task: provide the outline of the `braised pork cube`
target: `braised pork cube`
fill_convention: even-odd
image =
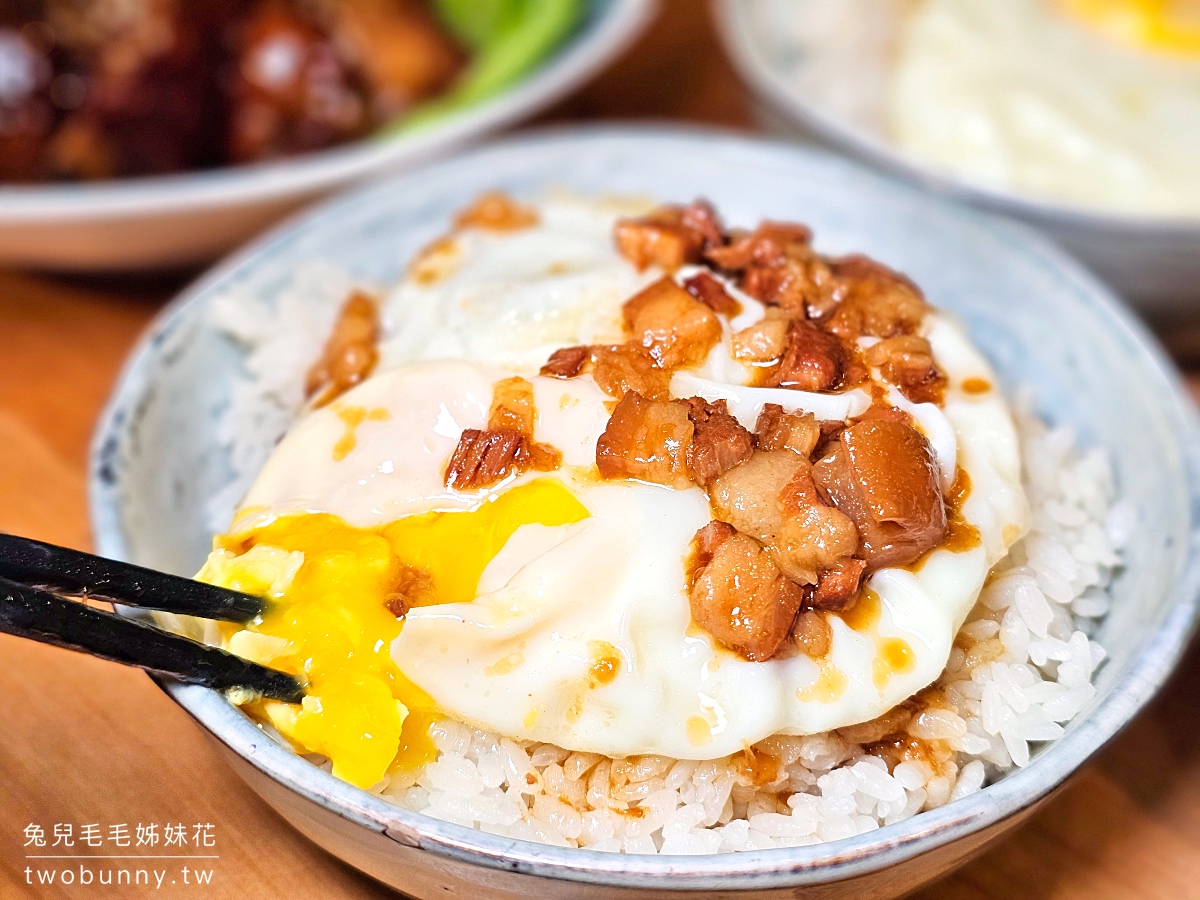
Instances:
[[[499,381],[494,387],[492,403],[489,412],[488,429],[495,431],[507,429],[515,430],[532,438],[536,415],[534,401],[533,385],[526,379],[519,377],[513,377]]]
[[[506,193],[499,191],[490,191],[479,196],[474,202],[455,217],[455,227],[460,229],[475,228],[488,231],[501,232],[517,231],[537,225],[539,221],[538,210],[519,203]]]
[[[563,378],[573,378],[580,374],[591,355],[591,348],[585,345],[581,345],[557,349],[553,352],[545,365],[541,367],[539,375]]]
[[[766,660],[775,654],[787,638],[804,598],[804,590],[785,577],[758,543],[744,534],[721,532],[725,536],[712,550],[707,564],[696,571],[689,592],[689,604],[694,622],[724,646],[752,661]]]
[[[706,272],[701,272],[684,281],[683,288],[693,297],[707,306],[715,312],[729,316],[737,316],[742,310],[741,304],[728,293],[723,285],[714,277]]]
[[[801,464],[793,477],[780,493],[779,502],[783,512],[783,525],[772,546],[780,567],[795,581],[806,584],[818,583],[823,572],[838,566],[845,558],[855,553],[858,546],[858,535],[852,520],[823,500],[815,484],[811,464],[801,459]]]
[[[677,489],[684,489],[692,485],[687,464],[694,429],[685,407],[675,402],[650,400],[631,390],[617,404],[604,432],[597,441],[596,459],[599,472],[603,479],[630,479],[661,484]]]
[[[815,311],[831,306],[830,297],[833,287],[833,278],[828,266],[822,258],[809,249],[806,256],[789,259],[781,265],[767,266],[753,266],[744,273],[739,285],[745,292],[767,304],[785,311],[793,317],[819,318]]]
[[[643,217],[619,220],[615,226],[614,237],[618,252],[640,271],[653,265],[672,273],[685,264],[700,262],[704,251],[705,235],[683,223],[683,211],[676,207],[664,207]]]
[[[886,338],[912,334],[920,324],[928,308],[918,287],[904,276],[865,256],[856,255],[832,262],[831,266],[837,285],[834,292],[838,303],[831,316],[822,323],[825,329],[847,340],[854,340],[863,335]]]
[[[756,422],[755,429],[756,448],[767,451],[789,450],[808,460],[820,437],[820,427],[814,415],[806,412],[785,412],[779,404],[765,404]]]
[[[699,485],[706,486],[723,473],[747,460],[754,451],[753,436],[729,413],[725,401],[708,402],[698,397],[677,401],[683,405],[694,428],[693,438],[687,456],[688,468],[692,478]]]
[[[447,467],[445,482],[447,486],[459,489],[475,489],[492,486],[507,477],[530,470],[551,471],[560,467],[562,460],[561,453],[554,447],[536,442],[533,438],[536,419],[533,385],[522,377],[512,377],[495,383],[489,414],[487,430],[469,429],[464,431]]]
[[[709,488],[710,502],[717,518],[730,524],[736,529],[765,543],[771,543],[782,528],[783,510],[778,498],[804,462],[788,451],[775,452],[756,452],[747,461],[725,473],[714,481]]]
[[[590,348],[593,378],[602,391],[614,398],[622,398],[627,392],[633,391],[650,400],[665,400],[669,398],[670,373],[657,367],[646,348],[633,342],[619,345],[601,345]]]
[[[461,490],[470,490],[491,487],[508,477],[518,475],[526,471],[553,471],[561,466],[561,453],[550,445],[535,443],[530,436],[515,430],[506,428],[494,430],[465,429],[447,466],[445,477],[445,486]]]
[[[866,568],[866,562],[858,558],[846,557],[820,575],[816,588],[811,597],[810,604],[813,609],[832,611],[842,611],[851,605],[857,598],[862,578]]]
[[[734,235],[727,245],[705,251],[707,259],[726,271],[740,271],[755,266],[780,266],[789,259],[811,253],[812,230],[800,224],[764,221],[752,232],[742,232]]]
[[[653,264],[671,273],[685,264],[700,262],[706,250],[722,246],[727,241],[722,224],[714,208],[704,200],[698,200],[686,207],[665,206],[655,210],[645,216],[619,220],[614,228],[614,237],[618,252],[640,271]]]
[[[778,368],[769,380],[769,386],[780,386],[815,392],[832,390],[842,384],[850,359],[846,349],[838,337],[820,329],[806,321],[795,321],[790,328],[787,348]]]
[[[727,246],[708,252],[709,260],[723,269],[740,273],[739,287],[764,303],[787,310],[791,314],[803,317],[810,305],[826,296],[832,284],[832,277],[827,265],[811,246],[811,231],[804,226],[790,223],[762,222],[754,232],[736,235]]]
[[[946,379],[935,364],[931,345],[927,339],[918,335],[902,335],[881,340],[867,349],[863,355],[864,361],[869,365],[879,368],[886,379],[899,387],[907,398],[915,402],[939,402],[945,387]]]
[[[445,486],[458,489],[477,489],[494,485],[511,475],[519,474],[526,466],[528,459],[528,439],[518,431],[507,429],[493,431],[467,429],[462,434],[448,465],[445,477]]]
[[[702,362],[712,348],[720,341],[722,330],[717,316],[709,307],[695,299],[671,279],[665,277],[645,288],[623,305],[624,320],[635,341],[645,347],[660,368],[668,369]]]
[[[733,526],[718,520],[713,520],[696,532],[693,539],[691,550],[688,574],[689,582],[693,581],[697,571],[710,563],[713,555],[720,544],[727,539],[737,533]]]
[[[895,421],[863,421],[846,428],[812,469],[821,492],[856,524],[862,542],[857,555],[868,563],[868,570],[910,564],[943,541],[948,526],[936,459],[926,438],[913,428]]]
[[[800,612],[792,626],[791,636],[796,649],[812,659],[820,659],[826,656],[831,648],[833,635],[832,629],[824,615],[814,609],[805,609]]]
[[[370,297],[355,291],[342,306],[320,357],[308,371],[306,381],[306,396],[312,399],[315,406],[324,406],[371,375],[377,360],[377,343],[379,335],[379,323],[377,307]]]
[[[754,453],[747,461],[718,477],[709,487],[710,502],[715,515],[741,532],[757,539],[765,546],[778,567],[790,579],[800,584],[816,584],[819,574],[855,552],[858,540],[853,523],[843,513],[824,503],[812,480],[811,465],[795,453],[786,450]]]
[[[788,338],[791,328],[791,319],[786,317],[776,317],[769,315],[735,333],[731,337],[731,351],[734,358],[742,362],[755,363],[771,363],[780,361],[788,345]]]
[[[715,209],[709,202],[702,199],[698,199],[680,211],[680,223],[702,238],[704,250],[709,250],[724,245],[727,240],[724,227]]]
[[[818,293],[818,288],[810,273],[810,263],[793,260],[789,260],[779,265],[765,266],[752,266],[745,271],[738,286],[748,294],[771,307],[779,308],[796,317],[803,316],[810,302]]]

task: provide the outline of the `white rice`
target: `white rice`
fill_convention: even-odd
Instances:
[[[1033,528],[994,570],[964,626],[930,700],[902,729],[912,741],[907,753],[875,754],[865,746],[895,729],[865,725],[813,736],[768,738],[744,754],[701,762],[651,756],[611,759],[545,744],[518,742],[446,719],[433,729],[440,756],[417,774],[395,778],[378,789],[383,797],[410,810],[513,838],[614,852],[692,854],[797,846],[843,838],[891,824],[980,790],[985,784],[1030,761],[1032,748],[1061,737],[1065,724],[1087,707],[1096,692],[1090,681],[1105,652],[1090,636],[1110,607],[1109,582],[1120,562],[1119,551],[1136,524],[1131,507],[1115,501],[1112,473],[1102,450],[1078,451],[1070,428],[1049,428],[1031,412],[1031,395],[1015,403]],[[316,357],[335,310],[350,286],[343,276],[316,269],[295,279],[304,291],[286,291],[270,306],[243,296],[214,306],[215,323],[251,351],[244,379],[236,387],[223,432],[231,448],[235,476],[208,511],[217,531],[228,522],[234,506],[301,404],[300,388],[308,363]],[[328,299],[312,304],[314,290]]]
[[[205,517],[210,530],[218,534],[227,528],[234,509],[303,405],[305,376],[309,367],[319,356],[343,301],[357,285],[341,269],[325,263],[308,264],[270,304],[242,290],[216,296],[210,314],[213,324],[246,350],[243,376],[233,384],[229,403],[218,423],[218,437],[229,449],[233,478],[209,499]]]

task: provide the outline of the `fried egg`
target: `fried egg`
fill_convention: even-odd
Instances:
[[[1068,204],[1130,214],[1192,217],[1200,215],[1200,175],[1194,162],[1200,153],[1200,6],[1186,0],[918,0],[900,27],[886,91],[887,129],[900,148],[912,156],[984,184]]]
[[[554,347],[620,338],[620,303],[662,272],[637,273],[611,249],[614,206],[550,200],[539,206],[539,225],[512,233],[459,233],[428,252],[386,301],[387,332],[377,375],[296,423],[266,463],[202,576],[286,599],[241,643],[259,661],[308,671],[311,691],[302,709],[266,703],[262,714],[301,748],[332,757],[336,774],[367,787],[392,765],[421,763],[433,752],[421,735],[433,716],[444,715],[505,736],[615,756],[650,753],[688,759],[720,758],[775,733],[811,734],[872,719],[931,684],[945,667],[956,632],[979,594],[988,572],[1027,527],[1015,428],[990,367],[951,317],[931,311],[922,326],[948,382],[943,405],[909,404],[913,418],[929,439],[946,485],[960,467],[973,485],[960,513],[980,539],[957,547],[951,540],[910,567],[874,571],[859,602],[848,613],[828,613],[832,649],[818,661],[801,654],[754,663],[724,648],[690,620],[686,560],[693,535],[713,518],[705,491],[598,478],[595,446],[611,414],[612,401],[587,374],[569,380],[532,375]],[[563,464],[553,473],[527,472],[481,492],[446,488],[445,467],[465,429],[486,429],[495,384],[517,373],[529,378],[536,411],[533,438],[560,450]],[[835,395],[756,387],[752,373],[728,356],[729,333],[763,314],[761,303],[739,294],[743,310],[702,364],[674,374],[673,394],[727,400],[732,415],[750,425],[767,402],[840,420],[861,413],[871,402],[865,389]],[[386,586],[409,568],[429,574],[428,593],[399,621],[386,610]],[[360,748],[347,738],[357,727],[371,736]]]

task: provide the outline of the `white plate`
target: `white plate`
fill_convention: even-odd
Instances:
[[[657,0],[589,0],[588,11],[579,31],[540,68],[509,90],[414,134],[364,140],[332,149],[274,162],[173,175],[83,183],[0,187],[0,264],[57,270],[106,271],[179,267],[210,261],[305,203],[354,182],[393,173],[439,155],[542,110],[597,73],[635,38],[656,12]]]

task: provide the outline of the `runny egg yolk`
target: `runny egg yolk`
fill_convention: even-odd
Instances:
[[[1112,38],[1140,49],[1156,53],[1200,58],[1200,0],[1058,0],[1059,5],[1067,14]]]
[[[216,539],[217,550],[239,554],[225,568],[236,573],[238,561],[255,546],[304,554],[291,582],[250,631],[266,636],[245,643],[286,645],[287,650],[274,656],[269,664],[307,677],[307,694],[301,706],[261,700],[257,710],[287,737],[309,751],[329,757],[335,776],[365,788],[379,783],[389,771],[413,771],[437,755],[428,727],[441,716],[430,697],[404,677],[391,658],[390,648],[404,624],[386,605],[396,594],[405,572],[417,566],[430,576],[431,589],[422,596],[422,605],[473,601],[482,572],[520,526],[531,524],[560,526],[586,519],[590,513],[557,478],[540,478],[491,497],[472,510],[418,514],[375,528],[357,528],[328,513],[285,514],[253,529]],[[234,577],[224,577],[225,586],[235,586]]]

